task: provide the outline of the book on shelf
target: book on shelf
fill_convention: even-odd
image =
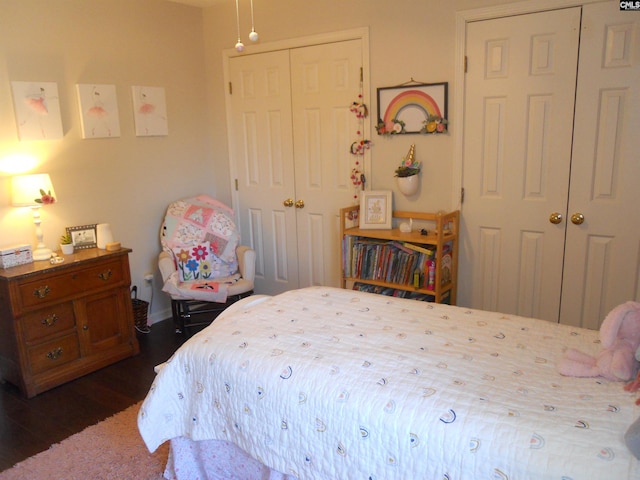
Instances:
[[[452,281],[452,258],[450,253],[446,253],[448,254],[443,255],[441,265],[441,284],[445,284]]]
[[[360,291],[402,298],[407,298],[421,301],[434,302],[436,298],[432,295],[420,292],[419,292],[376,285],[373,285],[360,282],[355,282],[352,289]]]
[[[434,257],[435,255],[435,250],[424,247],[410,243],[411,242],[403,242],[403,245],[408,248],[418,252],[424,253],[429,256]]]
[[[397,241],[391,241],[390,244],[394,246],[398,249],[407,253],[412,253],[412,249],[408,248],[405,244]]]

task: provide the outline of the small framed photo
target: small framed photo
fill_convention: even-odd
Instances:
[[[66,229],[67,233],[70,235],[75,249],[82,249],[95,248],[97,245],[97,241],[96,224],[90,224],[92,225],[87,225],[68,227]]]
[[[392,191],[365,191],[361,193],[361,198],[359,222],[359,228],[364,229],[391,229],[392,219]]]

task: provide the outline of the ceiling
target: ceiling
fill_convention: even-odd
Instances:
[[[206,7],[222,3],[226,0],[168,0],[175,3],[179,3],[199,7]]]

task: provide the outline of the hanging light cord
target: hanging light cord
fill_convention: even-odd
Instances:
[[[251,17],[252,31],[255,31],[254,24],[254,15],[253,0],[251,0],[250,4],[251,10]]]
[[[238,0],[236,0],[236,16],[237,28],[238,42],[240,42],[241,41],[240,34],[239,12],[239,4]]]
[[[238,52],[242,52],[244,49],[244,45],[241,41],[240,32],[239,11],[239,5],[238,0],[236,0],[236,11],[237,31],[238,37],[237,42],[235,46],[235,48]]]
[[[258,35],[256,31],[255,32],[254,21],[254,15],[253,0],[251,0],[250,4],[251,8],[251,31],[249,35],[249,37],[252,42],[256,42],[258,39]]]

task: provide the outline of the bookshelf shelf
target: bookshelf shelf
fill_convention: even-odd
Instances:
[[[342,274],[341,283],[342,288],[349,288],[442,303],[456,304],[459,220],[459,211],[444,213],[436,213],[397,211],[392,212],[394,228],[387,230],[359,229],[358,225],[359,205],[340,209],[340,231],[342,242],[341,269]],[[411,219],[414,223],[412,232],[403,232],[395,225],[403,220]]]

